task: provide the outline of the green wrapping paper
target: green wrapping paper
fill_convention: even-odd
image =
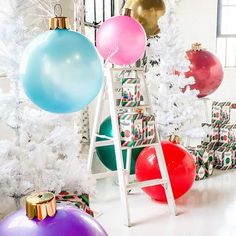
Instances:
[[[123,78],[121,79],[122,87],[122,94],[121,105],[125,107],[135,107],[140,105],[141,94],[140,87],[140,79],[134,78]]]
[[[201,180],[202,180],[206,178],[206,170],[204,166],[199,164],[197,164],[196,167],[196,175],[195,180],[198,180],[196,181]]]

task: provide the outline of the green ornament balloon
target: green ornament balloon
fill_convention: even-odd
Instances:
[[[109,145],[111,146],[97,147],[96,150],[97,154],[100,160],[108,169],[113,170],[111,171],[117,170],[116,161],[116,159],[114,145]],[[102,123],[100,127],[99,134],[101,135],[105,135],[109,137],[113,137],[111,118],[112,117],[107,117]],[[130,173],[133,174],[135,173],[135,167],[136,161],[140,152],[144,149],[142,148],[136,148],[132,150],[131,166]],[[123,158],[124,164],[126,167],[126,158],[127,152],[128,151],[124,150],[122,152],[123,154]],[[107,139],[101,138],[97,138],[97,141],[103,141]]]

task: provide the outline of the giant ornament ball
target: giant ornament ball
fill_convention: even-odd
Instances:
[[[109,169],[113,171],[117,170],[116,159],[114,145],[110,145],[110,146],[97,147],[96,150],[98,156],[101,162]],[[102,123],[100,126],[99,133],[101,135],[105,135],[112,138],[113,136],[112,126],[111,117],[107,117]],[[138,156],[142,150],[142,148],[136,148],[132,150],[131,165],[130,169],[130,173],[133,174],[135,173],[135,164],[138,157]],[[126,160],[127,152],[128,151],[124,150],[122,152],[123,156],[123,160],[125,168],[126,168]],[[97,141],[103,141],[108,139],[102,138],[97,138]]]
[[[199,98],[208,96],[209,95],[216,91],[217,89],[221,84],[222,83],[224,74],[222,65],[219,59],[212,53],[206,50],[199,48],[198,50],[194,50],[194,49],[187,51],[187,57],[191,63],[189,71],[185,73],[185,74],[187,78],[193,76],[195,80],[195,84],[191,85],[190,84],[190,89],[194,89],[199,90],[198,98],[199,96]]]
[[[165,4],[163,0],[127,0],[125,6],[126,8],[130,8],[131,10],[131,16],[139,22],[140,22],[148,36],[153,36],[159,33],[160,31],[158,24],[158,19],[165,14]]]
[[[42,33],[31,42],[26,49],[23,56],[20,71],[24,89],[28,97],[39,107],[49,112],[56,113],[69,113],[81,110],[93,100],[99,92],[103,81],[103,74],[102,63],[95,47],[85,36],[77,32],[70,31],[66,28],[57,28],[43,33]]]
[[[168,141],[163,141],[161,143],[168,172],[173,193],[175,199],[179,198],[188,191],[191,187],[195,179],[195,173],[196,173],[194,160],[190,153],[181,146]],[[159,178],[161,178],[161,174],[156,154],[155,147],[146,147],[139,155],[136,163],[136,167],[135,171],[137,180],[140,181],[144,181]],[[143,191],[149,195],[152,199],[163,202],[167,201],[164,189],[160,184],[155,186],[147,187],[143,188]]]
[[[97,40],[96,42],[98,51],[104,59],[109,61],[111,63],[118,65],[127,65],[132,64],[142,58],[145,52],[147,40],[146,35],[143,28],[139,22],[129,16],[118,16],[112,17],[105,21],[100,27],[97,33]]]
[[[98,222],[89,215],[76,207],[67,205],[58,205],[56,215],[53,217],[48,217],[44,220],[40,221],[36,218],[32,220],[26,216],[25,209],[21,209],[15,212],[0,222],[0,235],[3,236],[60,236],[58,235],[65,236],[108,236],[106,232]]]

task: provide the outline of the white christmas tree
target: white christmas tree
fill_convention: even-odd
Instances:
[[[147,50],[147,79],[151,94],[151,98],[154,111],[157,115],[157,119],[158,125],[162,138],[167,138],[173,134],[179,135],[183,138],[187,137],[194,138],[200,137],[203,135],[203,131],[200,127],[201,114],[200,109],[201,105],[197,97],[198,91],[189,89],[188,85],[192,84],[195,82],[193,78],[185,78],[184,72],[189,71],[189,62],[186,58],[185,51],[181,45],[180,36],[178,29],[176,25],[175,10],[176,8],[174,0],[166,1],[166,14],[159,20],[158,24],[160,28],[160,32],[158,36],[149,39]],[[182,90],[186,87],[185,91]]]
[[[91,191],[93,186],[86,170],[86,161],[81,158],[81,145],[82,133],[78,132],[78,115],[54,115],[33,107],[31,102],[25,96],[19,82],[19,66],[24,49],[31,39],[43,31],[42,29],[44,19],[54,16],[53,7],[59,0],[9,0],[0,2],[0,16],[1,20],[0,25],[0,71],[5,73],[10,82],[11,88],[10,92],[4,94],[0,89],[0,121],[8,125],[11,129],[15,131],[15,137],[11,140],[0,140],[0,182],[1,202],[5,202],[4,197],[13,198],[19,206],[20,199],[33,191],[52,191],[59,192],[62,190],[77,191],[79,193]],[[0,215],[9,212],[9,209],[1,209],[5,204],[1,204],[0,211]]]

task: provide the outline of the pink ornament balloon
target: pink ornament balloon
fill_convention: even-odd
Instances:
[[[127,65],[135,63],[139,59],[143,57],[145,51],[146,45],[147,40],[145,32],[141,24],[134,19],[128,16],[116,16],[109,19],[102,24],[97,33],[97,48],[99,52],[104,59],[108,59],[112,63],[118,65]]]

